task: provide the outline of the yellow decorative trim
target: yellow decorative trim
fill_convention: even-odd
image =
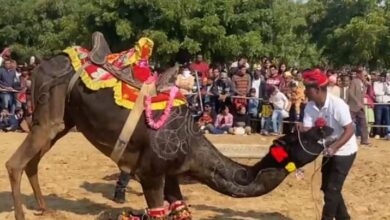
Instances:
[[[113,87],[115,103],[118,105],[128,109],[133,109],[135,103],[124,98],[124,96],[122,93],[122,86],[123,86],[120,82]],[[168,101],[162,101],[160,102],[155,102],[151,104],[152,111],[153,110],[165,110],[165,109],[167,106]],[[186,101],[179,99],[175,99],[173,102],[173,106],[176,107],[186,104]]]
[[[62,51],[68,55],[72,63],[72,65],[75,71],[76,71],[80,68],[82,67],[81,61],[78,56],[78,54],[75,48],[76,47],[69,47]]]
[[[289,162],[285,167],[286,170],[291,173],[292,172],[296,170],[296,166],[294,162]]]
[[[80,73],[80,77],[83,82],[86,86],[88,88],[92,90],[96,91],[102,88],[109,88],[113,87],[117,84],[121,83],[115,78],[107,80],[95,80],[90,77],[88,73],[84,70]],[[80,58],[79,60],[79,55],[77,51],[77,47],[68,47],[68,48],[63,51],[70,57],[70,58],[72,62],[72,65],[75,71],[76,71],[82,67],[82,64]]]

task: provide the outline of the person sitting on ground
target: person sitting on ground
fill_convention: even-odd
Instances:
[[[1,109],[0,116],[0,129],[3,129],[9,126],[9,118],[10,114],[9,114],[8,110],[4,109],[2,111]]]
[[[210,133],[215,134],[222,134],[226,132],[226,134],[233,125],[233,116],[230,112],[229,114],[229,109],[227,106],[223,106],[220,114],[218,114],[216,120],[213,127],[212,125],[207,126],[207,130],[208,129]]]
[[[5,132],[20,130],[20,123],[22,122],[23,118],[23,110],[21,109],[17,109],[15,112],[15,114],[9,115],[8,120],[7,124],[6,122],[6,127],[2,128]]]
[[[246,134],[250,135],[251,134],[250,119],[250,118],[246,111],[246,107],[243,105],[239,106],[238,109],[237,114],[234,118],[233,126],[234,125],[235,126],[229,129],[229,133],[232,134],[242,135]]]
[[[210,113],[211,112],[203,111],[202,114],[197,123],[201,130],[204,131],[205,131],[205,130],[208,125],[212,125],[213,123],[213,118]]]

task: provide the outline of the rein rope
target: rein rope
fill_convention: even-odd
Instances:
[[[299,129],[297,129],[298,135],[298,137],[299,143],[302,149],[307,153],[311,155],[316,156],[320,155],[322,153],[314,153],[306,149],[302,142],[301,137],[301,133]],[[322,145],[324,150],[326,149],[325,142],[325,141],[323,138],[321,144]]]
[[[325,162],[321,164],[322,165],[317,168],[316,165],[316,159],[314,162],[314,169],[313,173],[311,177],[311,181],[310,182],[312,199],[314,204],[314,207],[316,215],[316,220],[319,220],[321,217],[320,208],[319,210],[318,204],[316,201],[314,190],[314,185],[313,187],[314,179],[315,175],[319,172],[324,165],[329,161],[329,157],[327,157]],[[311,155],[316,156],[320,155],[322,153],[316,154],[318,153],[314,153],[306,149],[302,142],[301,138],[301,134],[299,129],[297,129],[298,134],[298,138],[301,148],[307,153]],[[321,144],[325,151],[326,146],[325,145],[325,140],[323,139]]]

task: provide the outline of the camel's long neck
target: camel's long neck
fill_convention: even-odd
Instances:
[[[194,136],[190,142],[194,149],[197,149],[193,153],[190,170],[192,175],[200,181],[217,191],[224,194],[235,197],[253,197],[262,195],[269,192],[281,183],[288,174],[285,169],[277,168],[268,168],[262,169],[265,165],[260,165],[259,163],[252,168],[235,162],[221,154],[204,136]]]

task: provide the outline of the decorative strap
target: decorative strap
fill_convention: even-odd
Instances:
[[[144,108],[143,102],[145,96],[150,96],[155,94],[155,86],[152,82],[151,84],[143,84],[134,105],[134,107],[129,114],[119,136],[110,157],[114,162],[118,163],[122,156],[134,131],[143,112]],[[133,152],[126,157],[130,155],[132,159],[136,158],[139,153]],[[126,158],[130,161],[133,161],[128,158]]]

